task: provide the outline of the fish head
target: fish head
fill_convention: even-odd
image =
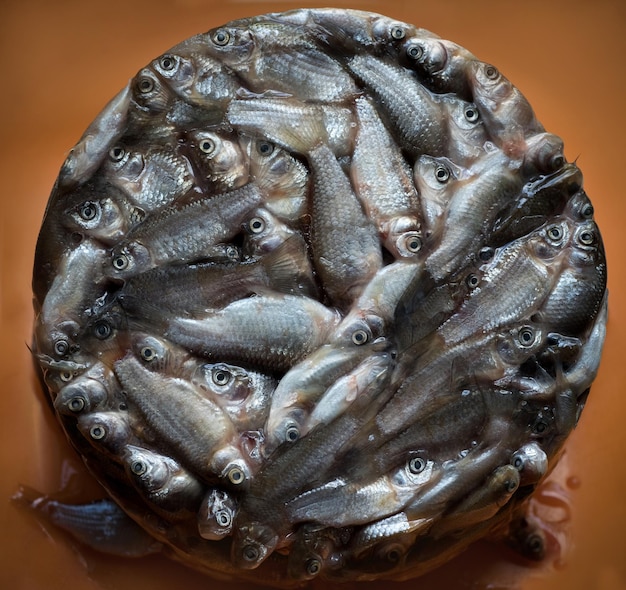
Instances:
[[[519,471],[520,477],[520,485],[536,484],[545,474],[548,468],[548,459],[546,454],[537,442],[533,441],[524,445],[513,454],[511,458],[511,465]]]
[[[176,92],[187,88],[193,83],[196,75],[196,71],[192,60],[177,53],[169,52],[159,57],[151,62],[151,66]]]
[[[571,197],[567,203],[563,212],[563,215],[578,222],[592,219],[594,214],[594,208],[590,200],[584,190],[582,190],[582,175],[576,166],[579,173],[580,181],[578,185],[578,189]]]
[[[208,52],[210,56],[218,59],[229,66],[236,66],[243,65],[251,60],[255,46],[253,36],[248,27],[232,26],[227,26],[210,30],[204,37],[204,41],[203,48]]]
[[[142,69],[137,75],[133,81],[132,88],[132,95],[135,102],[140,108],[152,114],[161,113],[167,110],[173,99],[173,94],[166,86],[161,77],[157,74],[151,68],[147,67]]]
[[[89,413],[93,411],[105,402],[108,398],[108,391],[102,382],[87,375],[83,374],[78,377],[63,387],[62,387],[54,401],[54,407],[59,414],[76,416],[85,413]]]
[[[105,449],[117,456],[123,452],[131,436],[131,430],[126,416],[126,412],[121,411],[115,412],[104,412],[84,413],[79,416],[77,423],[78,429],[88,441],[98,449]]]
[[[233,497],[225,491],[216,488],[210,490],[203,499],[199,509],[197,519],[199,532],[202,537],[209,540],[219,540],[231,533],[233,528],[233,523],[237,509],[237,504]]]
[[[511,365],[517,365],[523,363],[534,355],[538,354],[545,346],[547,336],[545,328],[533,322],[524,322],[502,331],[496,338],[496,348],[501,358],[507,363]]]
[[[252,384],[251,380],[247,372],[242,368],[224,363],[211,364],[207,363],[201,365],[195,372],[193,380],[200,388],[212,394],[213,399],[219,403],[221,402],[227,405],[240,403],[247,399],[251,392]]]
[[[129,478],[138,489],[146,491],[148,493],[153,493],[165,487],[172,473],[173,461],[148,449],[139,447],[132,445],[127,445],[123,460],[124,466]]]
[[[123,279],[138,273],[152,267],[152,258],[149,251],[144,245],[137,241],[127,241],[113,248],[111,258],[107,265],[106,275],[112,278],[116,278]]]
[[[509,97],[514,90],[513,86],[507,78],[502,75],[496,67],[488,63],[478,61],[470,63],[470,70],[474,75],[474,91],[476,96],[481,98],[483,103],[498,105],[498,103]]]
[[[565,166],[566,162],[564,154],[564,144],[562,139],[556,135],[544,132],[535,135],[527,140],[526,152],[523,157],[522,171],[526,177],[534,177],[538,175],[545,175],[557,172]]]
[[[554,260],[557,256],[562,255],[566,247],[569,242],[572,230],[572,224],[563,219],[559,219],[546,224],[531,234],[525,244],[529,255],[534,257],[539,260],[545,262]]]
[[[449,57],[448,52],[442,41],[443,40],[433,38],[409,37],[404,44],[402,53],[406,56],[409,65],[422,74],[427,76],[439,73],[444,70],[448,62]]]
[[[257,522],[243,522],[235,531],[235,536],[232,545],[231,554],[231,558],[235,566],[243,569],[253,569],[257,567],[272,553],[278,542],[279,536],[271,526]]]
[[[81,234],[96,238],[106,244],[112,245],[121,239],[128,228],[124,212],[120,206],[110,197],[103,197],[98,199],[89,199],[69,209],[66,216],[66,224],[69,229]]]
[[[346,315],[331,338],[330,342],[333,346],[350,349],[367,346],[369,350],[383,350],[386,346],[387,340],[384,338],[385,334],[385,322],[383,318],[375,314],[366,312],[359,310],[354,310]]]
[[[257,256],[261,254],[273,251],[295,235],[294,231],[264,208],[257,208],[243,225],[244,231],[246,232],[244,248],[245,253],[251,256]]]

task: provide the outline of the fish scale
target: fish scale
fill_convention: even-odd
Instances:
[[[563,140],[542,128],[525,96],[495,67],[451,41],[393,18],[365,11],[309,8],[239,19],[191,37],[149,61],[103,109],[67,156],[51,194],[35,251],[33,354],[56,416],[75,449],[112,499],[97,507],[67,505],[22,489],[22,501],[84,543],[120,555],[159,551],[216,578],[291,589],[317,577],[323,584],[418,577],[460,553],[470,542],[495,532],[515,545],[529,534],[518,523],[538,520],[529,510],[529,495],[543,487],[583,409],[599,366],[607,320],[606,255],[579,167],[565,160]]]

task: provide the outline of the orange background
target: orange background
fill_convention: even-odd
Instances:
[[[48,493],[58,491],[64,473],[81,468],[71,456],[55,424],[38,401],[28,348],[32,318],[30,283],[34,246],[48,195],[66,154],[104,104],[147,62],[187,37],[236,18],[299,7],[291,2],[250,2],[231,0],[109,0],[97,3],[80,0],[1,0],[0,7],[0,113],[1,343],[0,366],[0,587],[22,590],[175,588],[227,587],[158,558],[132,561],[77,554],[62,537],[46,535],[30,514],[17,509],[9,500],[20,482]],[[626,588],[626,427],[622,421],[626,414],[626,361],[622,347],[626,339],[625,263],[626,205],[623,176],[626,172],[626,86],[626,4],[621,0],[570,1],[434,0],[427,2],[378,1],[346,2],[335,0],[334,6],[377,11],[420,26],[459,43],[484,60],[494,63],[528,98],[546,129],[564,138],[568,160],[577,160],[585,176],[585,187],[594,204],[609,258],[610,312],[607,341],[599,375],[580,422],[568,445],[568,460],[582,484],[573,494],[573,545],[561,570],[538,574],[534,569],[522,584],[524,590],[555,588],[613,590]],[[498,562],[498,553],[485,548],[420,581],[420,589],[511,587],[505,576],[494,574],[488,564]],[[98,497],[97,487],[90,485],[84,489],[85,496]],[[400,590],[419,586],[417,581],[395,585]],[[309,2],[309,6],[334,4]],[[245,586],[228,584],[229,590]]]

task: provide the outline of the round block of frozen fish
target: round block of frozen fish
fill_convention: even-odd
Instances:
[[[497,529],[517,540],[529,496],[552,470],[568,435],[576,425],[599,366],[607,318],[605,252],[578,165],[565,159],[562,139],[542,127],[527,100],[497,67],[435,34],[378,14],[338,9],[304,9],[234,21],[190,38],[153,59],[105,107],[69,154],[52,191],[36,250],[33,281],[35,312],[33,351],[56,414],[77,452],[128,518],[119,531],[109,531],[107,551],[140,555],[147,534],[159,548],[209,575],[293,587],[316,577],[332,582],[415,578]],[[104,528],[91,506],[58,513],[84,515],[75,521],[59,517],[59,525],[88,541]],[[129,547],[128,526],[138,527],[142,547]]]

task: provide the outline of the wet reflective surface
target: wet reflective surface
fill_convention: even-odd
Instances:
[[[29,339],[31,316],[29,278],[35,237],[47,196],[64,155],[107,99],[150,58],[182,38],[237,17],[272,10],[292,8],[292,4],[236,4],[207,14],[207,8],[183,3],[160,10],[139,5],[125,12],[126,22],[115,21],[114,4],[98,20],[112,19],[108,30],[120,32],[116,43],[88,28],[94,17],[73,10],[47,15],[42,4],[36,19],[44,25],[38,36],[25,14],[12,12],[13,26],[1,36],[22,80],[13,96],[4,96],[6,113],[21,109],[9,120],[2,163],[6,167],[3,224],[3,409],[3,497],[8,498],[20,482],[50,493],[59,490],[64,458],[55,437],[58,430],[35,400],[36,385],[25,344]],[[455,18],[442,18],[443,9],[423,9],[421,14],[384,6],[385,12],[459,42],[480,57],[494,61],[526,95],[544,125],[564,137],[568,160],[577,158],[585,173],[585,187],[593,199],[612,270],[608,280],[612,304],[604,360],[580,425],[568,445],[572,474],[580,479],[580,487],[573,491],[573,551],[567,558],[568,565],[556,573],[528,581],[524,587],[620,587],[618,531],[624,520],[618,467],[621,447],[621,381],[619,341],[621,328],[620,292],[622,265],[611,260],[612,253],[621,252],[619,223],[624,207],[616,185],[619,145],[615,142],[624,123],[620,116],[617,65],[612,61],[620,35],[618,14],[596,21],[581,13],[542,14],[543,21],[521,15],[513,31],[504,15],[491,14],[487,3],[467,9],[457,8]],[[130,562],[87,556],[88,571],[65,544],[47,539],[35,522],[6,502],[3,512],[4,530],[17,531],[5,539],[3,576],[15,586],[28,588],[53,587],[83,579],[86,587],[167,587],[168,576],[179,583],[202,584],[202,577],[154,559]],[[458,566],[429,576],[424,582],[459,587]],[[555,57],[548,64],[544,52],[527,40],[534,35],[544,34],[553,43]],[[27,31],[36,42],[31,52],[15,50],[24,45],[14,36]],[[468,577],[468,584],[480,577],[482,585],[503,584],[502,577],[488,577],[484,572]],[[167,18],[169,10],[186,14],[174,24]],[[100,496],[95,487],[82,489],[85,498]],[[24,554],[36,555],[36,566],[26,566]],[[75,26],[64,20],[70,13],[81,20]],[[493,564],[494,552],[484,550],[484,559]],[[576,22],[587,22],[592,31],[583,28]],[[363,8],[382,10],[374,3]],[[575,65],[563,56],[576,56]],[[599,107],[598,88],[603,96]]]

